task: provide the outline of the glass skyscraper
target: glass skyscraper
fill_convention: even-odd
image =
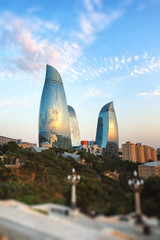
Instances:
[[[104,105],[99,114],[97,127],[96,140],[96,145],[97,143],[99,147],[103,148],[103,152],[109,159],[118,158],[118,146],[119,140],[118,133],[118,129],[116,117],[114,109],[113,102],[111,102],[105,105]]]
[[[66,148],[71,147],[71,139],[70,132],[69,117],[67,103],[64,89],[62,80],[60,75],[56,69],[51,66],[47,65],[46,68],[46,74],[45,81],[42,94],[40,106],[39,121],[39,145],[40,147],[43,142],[49,142],[51,146]]]
[[[77,120],[75,110],[73,109],[74,108],[68,105],[69,119],[70,126],[71,138],[72,147],[80,146],[80,134]]]

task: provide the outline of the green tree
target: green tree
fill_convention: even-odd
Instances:
[[[159,206],[160,198],[160,190],[159,192],[160,186],[160,177],[158,176],[152,176],[145,180],[144,185],[144,187],[141,194],[142,205],[142,209],[145,214],[149,216],[158,216],[160,219],[160,204]]]
[[[17,143],[12,141],[8,142],[8,143],[3,145],[2,148],[2,150],[4,154],[8,151],[13,152],[14,153],[18,151],[19,147]]]

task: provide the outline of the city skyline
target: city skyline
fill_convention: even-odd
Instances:
[[[39,104],[45,76],[45,65],[49,64],[57,69],[62,77],[67,98],[67,104],[74,108],[78,121],[80,132],[81,140],[95,140],[98,114],[102,106],[111,101],[114,101],[119,131],[119,146],[127,141],[136,142],[159,148],[160,124],[159,104],[160,100],[160,49],[159,42],[160,38],[159,25],[160,0],[133,0],[111,1],[95,0],[57,1],[23,1],[15,0],[11,2],[7,0],[0,3],[0,50],[1,54],[0,77],[1,90],[0,101],[0,129],[1,135],[13,138],[20,138],[32,142],[38,142],[38,124]]]

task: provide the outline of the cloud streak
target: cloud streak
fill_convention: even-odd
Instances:
[[[81,98],[86,99],[88,99],[94,97],[103,97],[108,98],[112,97],[108,94],[104,94],[102,90],[97,88],[92,87],[88,89],[81,95]]]
[[[71,65],[79,57],[81,53],[81,49],[79,45],[74,42],[70,42],[66,41],[64,42],[56,40],[52,43],[45,38],[41,37],[41,33],[39,31],[40,28],[42,32],[48,30],[54,34],[57,30],[57,26],[49,22],[45,22],[39,19],[30,17],[29,19],[21,18],[10,13],[6,12],[1,14],[0,23],[1,33],[0,37],[0,41],[1,47],[3,44],[4,52],[8,50],[8,48],[10,52],[12,49],[12,56],[7,58],[7,62],[11,64],[17,69],[25,72],[34,73],[39,71],[44,68],[46,63],[53,65],[57,68],[62,71]],[[6,62],[5,57],[2,61]],[[6,26],[6,22],[8,23]],[[7,55],[10,56],[10,54]]]
[[[136,94],[139,96],[143,96],[141,97],[148,96],[160,96],[160,87],[155,90],[156,91],[150,92],[143,92]]]
[[[77,34],[77,37],[85,43],[88,44],[93,42],[93,41],[96,37],[96,33],[97,33],[105,29],[110,26],[113,22],[120,18],[123,14],[124,10],[121,8],[113,10],[106,14],[106,13],[102,11],[101,6],[102,8],[102,4],[101,1],[97,0],[85,0],[84,2],[85,8],[86,6],[86,11],[81,13],[80,16],[79,20],[80,30],[81,28],[80,33]]]
[[[89,81],[95,79],[99,80],[98,79],[102,77],[105,79],[111,80],[113,79],[117,79],[116,82],[117,82],[119,78],[120,82],[122,79],[129,78],[127,79],[133,78],[144,75],[153,73],[154,72],[160,71],[160,57],[158,56],[149,56],[149,55],[145,53],[146,54],[129,56],[129,54],[107,58],[100,59],[96,58],[94,58],[92,62],[86,66],[83,65],[79,66],[79,69],[75,67],[76,68],[71,68],[77,72],[76,76],[79,76],[78,75],[83,79]],[[79,78],[75,77],[75,80]],[[112,84],[114,84],[113,81]]]
[[[28,74],[33,74],[38,78],[41,70],[44,70],[46,63],[55,66],[61,73],[69,71],[72,67],[73,70],[69,78],[71,77],[70,82],[76,81],[80,75],[74,72],[76,69],[73,67],[83,54],[84,49],[90,44],[93,43],[97,33],[104,30],[123,15],[124,8],[117,8],[112,10],[108,13],[104,12],[101,0],[84,0],[85,10],[80,12],[79,18],[77,20],[79,23],[79,30],[72,39],[68,36],[65,41],[60,38],[58,34],[61,28],[59,24],[55,21],[46,21],[34,16],[34,13],[41,10],[40,6],[35,6],[32,8],[28,9],[28,16],[20,17],[10,12],[0,12],[0,43],[3,48],[3,53],[1,57],[1,67],[7,72],[15,72],[19,70]],[[93,77],[98,77],[102,73],[95,70],[89,74]],[[118,69],[119,65],[117,64],[116,68]],[[103,69],[98,70],[103,72]]]
[[[69,83],[77,81],[81,82],[85,80],[88,81],[96,79],[99,80],[102,76],[106,82],[112,81],[109,85],[113,85],[125,78],[141,76],[156,71],[160,71],[160,58],[153,56],[149,57],[148,52],[141,56],[138,54],[131,56],[128,54],[100,59],[94,57],[90,63],[83,57],[83,52],[86,47],[93,42],[98,32],[102,31],[113,23],[122,16],[125,10],[125,6],[114,9],[108,13],[104,12],[101,0],[84,0],[85,10],[80,12],[79,21],[80,31],[77,33],[78,39],[76,37],[73,41],[69,40],[63,41],[59,38],[56,38],[58,32],[61,27],[53,21],[51,22],[41,20],[30,15],[29,17],[20,17],[8,12],[1,12],[0,23],[1,32],[0,37],[0,43],[4,50],[0,58],[1,62],[1,73],[9,76],[9,70],[12,75],[19,71],[19,70],[30,75],[34,74],[38,80],[42,77],[41,70],[44,70],[46,63],[54,66],[65,76],[65,80]],[[48,31],[52,33],[54,41],[48,38],[46,34]],[[39,9],[34,8],[29,11],[31,13]],[[79,41],[80,38],[83,42]]]

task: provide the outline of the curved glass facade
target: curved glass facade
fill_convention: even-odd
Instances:
[[[80,146],[80,134],[77,120],[75,112],[75,110],[73,109],[74,108],[68,105],[69,119],[70,126],[71,138],[72,147],[79,146]]]
[[[71,147],[71,139],[70,134],[69,119],[67,103],[65,94],[62,80],[60,75],[56,69],[48,65],[46,67],[46,76],[42,94],[40,106],[39,121],[39,145],[40,147],[43,142],[47,141],[49,142],[51,146],[53,146],[65,148]]]
[[[99,114],[97,127],[96,140],[96,144],[104,149],[104,154],[108,156],[109,159],[116,158],[118,157],[118,146],[119,140],[118,133],[118,129],[116,117],[114,109],[113,102],[109,102],[111,103],[106,104],[101,110]]]

